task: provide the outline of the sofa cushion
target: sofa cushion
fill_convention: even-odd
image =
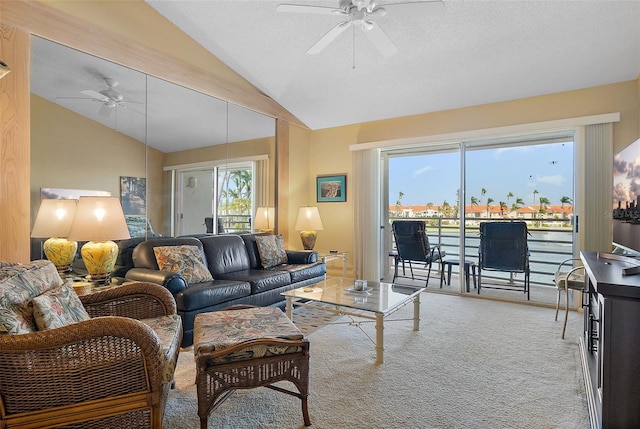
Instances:
[[[175,238],[172,237],[168,238],[153,238],[143,241],[135,247],[132,253],[132,261],[135,268],[143,268],[155,270],[159,270],[158,264],[154,253],[153,248],[161,246],[166,246],[189,245],[195,246],[199,249],[202,249],[202,243],[197,238],[189,237]]]
[[[287,254],[284,247],[284,240],[282,235],[266,235],[255,237],[263,268],[268,268],[287,263]]]
[[[291,284],[291,277],[289,273],[281,270],[278,267],[274,269],[262,270],[247,270],[234,272],[225,274],[221,277],[227,280],[242,281],[249,282],[251,286],[251,293],[255,294],[274,289]]]
[[[208,267],[214,278],[224,278],[220,275],[240,271],[245,271],[250,269],[250,262],[246,247],[242,238],[238,235],[218,235],[200,238],[205,254]]]
[[[203,257],[199,248],[195,246],[185,245],[180,246],[159,246],[153,248],[159,269],[163,271],[168,271],[177,273],[184,277],[188,284],[204,282],[213,280],[211,274],[203,262]]]
[[[175,294],[175,298],[177,307],[180,312],[192,311],[217,305],[221,303],[245,297],[251,295],[251,285],[245,281],[229,281],[216,279],[215,281],[209,282],[205,282],[191,285],[187,288]]]
[[[33,306],[32,299],[50,289],[61,285],[62,281],[53,263],[47,260],[39,260],[26,264],[18,264],[5,266],[0,268],[0,334],[20,334],[33,332],[37,330],[33,316]]]
[[[33,299],[33,309],[35,322],[38,329],[43,330],[58,328],[82,321],[90,318],[84,307],[69,282],[58,287],[47,291]]]
[[[259,232],[257,233],[242,234],[241,237],[245,244],[245,246],[248,256],[250,264],[251,269],[262,269],[262,264],[256,241],[256,237],[267,235],[271,235],[269,233]]]
[[[282,265],[275,268],[277,270],[286,271],[290,274],[292,283],[296,283],[310,279],[324,276],[326,273],[326,265],[322,263],[317,263],[313,264],[292,264]]]

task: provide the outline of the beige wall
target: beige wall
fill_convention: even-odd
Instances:
[[[145,144],[63,108],[40,97],[31,94],[31,225],[35,217],[40,203],[40,187],[82,189],[108,191],[114,196],[120,196],[120,176],[147,177],[148,215],[154,227],[160,224],[161,205],[159,199],[154,195],[162,195],[161,176],[155,173],[162,170],[163,154],[150,148],[148,160]]]
[[[410,138],[539,122],[616,112],[620,112],[620,121],[614,125],[614,153],[637,139],[640,135],[640,79],[626,82],[523,99],[446,111],[307,132],[303,132],[292,125],[291,140],[291,187],[306,182],[306,192],[292,193],[290,227],[296,219],[292,208],[311,203],[319,207],[325,230],[319,233],[316,247],[320,250],[335,249],[353,251],[353,230],[352,179],[353,175],[352,154],[349,150],[349,145],[360,143]],[[315,203],[315,176],[347,172],[347,203]],[[294,147],[307,148],[310,150],[297,152]],[[308,161],[308,169],[300,167]],[[292,241],[299,249],[302,244]],[[297,168],[297,175],[292,171]]]
[[[208,161],[212,161],[247,157],[263,155],[268,155],[270,160],[274,159],[275,155],[275,137],[259,139],[233,143],[228,145],[225,144],[210,146],[203,148],[174,152],[165,154],[165,166],[171,166],[196,163]]]

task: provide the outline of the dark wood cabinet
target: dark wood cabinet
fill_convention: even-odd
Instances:
[[[585,266],[587,294],[584,298],[584,331],[580,343],[592,428],[640,428],[640,274],[624,275],[622,270],[640,265],[640,260],[628,257],[594,252],[581,252],[581,258]]]

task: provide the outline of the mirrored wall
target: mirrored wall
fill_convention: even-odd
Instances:
[[[184,217],[184,210],[197,210],[177,206],[188,184],[177,180],[179,173],[204,166],[218,166],[240,161],[267,160],[259,165],[267,171],[261,171],[253,177],[254,196],[251,205],[274,205],[275,163],[275,119],[215,98],[36,36],[32,36],[31,69],[31,203],[32,225],[42,198],[54,198],[64,194],[80,195],[97,192],[120,196],[132,236],[176,235],[178,222]],[[200,229],[206,233],[205,216],[215,214],[215,208],[203,203],[192,216],[201,225],[191,226],[189,231]],[[220,191],[212,187],[208,192],[213,195]]]

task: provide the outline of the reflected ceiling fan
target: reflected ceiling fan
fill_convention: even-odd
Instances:
[[[320,6],[293,4],[281,4],[275,9],[279,12],[324,14],[340,16],[346,19],[333,27],[308,50],[307,54],[318,54],[349,27],[359,27],[385,58],[392,55],[398,50],[393,42],[374,20],[385,15],[388,9],[389,14],[418,15],[429,15],[440,12],[445,8],[442,0],[435,0],[385,3],[383,7],[378,5],[372,0],[340,0],[339,7],[335,8]]]
[[[104,80],[108,87],[109,88],[98,91],[89,89],[79,91],[83,94],[90,98],[76,97],[57,97],[57,99],[72,99],[96,101],[102,103],[103,105],[100,110],[100,114],[104,116],[109,115],[112,108],[119,107],[127,108],[127,103],[144,104],[139,102],[125,101],[123,94],[113,88],[118,87],[118,82],[114,79],[105,77]]]

